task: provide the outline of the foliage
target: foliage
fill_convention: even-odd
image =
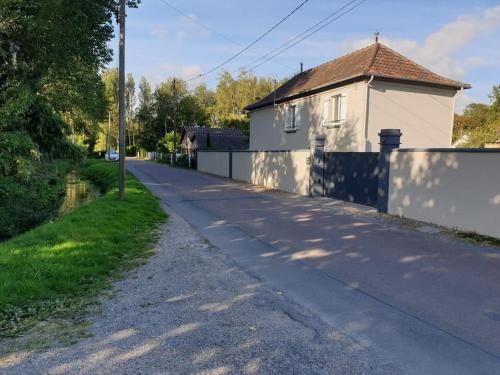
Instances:
[[[27,182],[34,172],[34,162],[39,160],[40,156],[40,153],[36,145],[28,135],[22,132],[4,132],[0,140],[0,176],[10,176]]]
[[[63,190],[64,178],[54,167],[54,159],[65,159],[80,160],[85,156],[85,150],[76,144],[84,146],[92,153],[98,140],[100,131],[99,124],[106,112],[105,85],[99,74],[112,57],[108,43],[113,35],[113,24],[118,8],[117,0],[74,1],[58,0],[0,0],[0,204],[0,236],[9,236],[20,232],[47,219],[57,207]],[[128,6],[137,6],[137,1],[129,1]]]
[[[46,224],[6,242],[0,244],[0,262],[2,269],[0,276],[0,336],[16,335],[38,321],[56,317],[66,317],[80,312],[90,298],[107,285],[110,277],[136,264],[137,260],[150,254],[149,250],[158,224],[165,219],[165,215],[158,202],[147,189],[132,176],[127,174],[125,201],[117,204],[117,192],[118,170],[116,164],[97,161],[86,162],[83,172],[105,191],[105,195],[67,215],[54,223]]]
[[[69,169],[69,164],[64,162],[42,163],[37,162],[32,164],[29,173],[29,179],[24,176],[21,179],[13,176],[0,177],[0,211],[0,239],[10,238],[36,226],[53,216],[57,211],[62,201],[65,190],[65,176]]]
[[[493,87],[492,93],[490,97],[492,101],[490,105],[479,103],[473,103],[468,105],[464,111],[463,116],[455,115],[453,133],[453,139],[456,140],[464,135],[468,135],[468,141],[463,147],[484,147],[484,143],[500,141],[500,84]]]
[[[159,140],[156,148],[158,152],[167,153],[172,153],[174,149],[174,132],[172,131],[167,133],[164,137]],[[178,146],[180,143],[180,133],[176,133],[175,136],[175,144]]]
[[[243,70],[235,79],[227,72],[221,73],[215,90],[211,90],[203,83],[197,86],[193,90],[189,90],[185,81],[171,77],[162,83],[152,92],[151,86],[144,77],[139,86],[139,103],[136,113],[136,117],[139,143],[140,147],[148,151],[173,152],[173,142],[168,146],[165,141],[165,135],[174,131],[179,135],[183,126],[194,125],[202,125],[216,127],[223,127],[238,128],[249,134],[249,121],[244,109],[248,105],[269,94],[275,87],[275,82],[272,78],[257,77]],[[175,93],[173,87],[174,78],[176,83]],[[173,112],[175,102],[177,111]],[[178,150],[179,141],[177,140],[176,145]]]
[[[129,146],[127,146],[126,151],[126,156],[135,157],[137,154],[138,150],[137,146],[133,145]]]
[[[225,128],[233,128],[240,129],[247,135],[249,135],[250,128],[250,123],[248,117],[244,115],[227,115],[221,122],[220,127]]]
[[[189,162],[188,155],[184,155],[186,154],[182,155],[181,155],[176,159],[175,164],[175,165],[180,167],[187,168],[189,167]]]

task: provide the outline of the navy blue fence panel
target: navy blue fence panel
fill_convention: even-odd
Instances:
[[[371,206],[376,206],[377,202],[378,176],[378,152],[326,152],[324,155],[324,183],[325,195],[334,198],[350,202]]]

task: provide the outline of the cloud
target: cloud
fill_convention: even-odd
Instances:
[[[382,38],[382,42],[395,50],[437,73],[453,79],[462,80],[468,70],[489,63],[483,58],[475,56],[467,59],[461,59],[456,56],[474,40],[479,37],[500,28],[500,6],[487,9],[477,16],[461,16],[454,21],[446,24],[436,31],[428,35],[422,43],[407,39],[400,39]],[[341,43],[340,47],[343,52],[349,52],[373,43],[373,39],[347,40]]]
[[[152,29],[151,29],[149,33],[151,36],[160,39],[166,39],[167,35],[168,37],[169,31],[165,28],[161,27],[157,27]]]
[[[175,75],[181,78],[187,79],[197,75],[202,72],[201,66],[197,65],[180,65],[172,63],[165,63],[160,66],[160,71],[167,73],[170,77]]]
[[[202,73],[202,68],[198,65],[182,65],[171,63],[166,63],[159,66],[160,75],[164,77],[164,78],[172,76],[187,80],[196,77]],[[191,89],[201,82],[201,77],[199,80],[198,78],[188,82],[188,85]],[[161,80],[157,81],[161,83]]]
[[[475,100],[469,95],[464,92],[461,92],[456,95],[455,100],[455,112],[461,114],[462,114],[467,105],[471,104],[472,103],[477,102],[477,100]]]
[[[206,38],[211,35],[211,31],[204,27],[198,22],[198,18],[193,14],[189,14],[189,17],[183,16],[178,19],[178,26],[181,30],[176,33],[177,41],[182,41],[188,37],[199,38]]]

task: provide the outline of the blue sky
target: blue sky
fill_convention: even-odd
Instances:
[[[376,30],[380,31],[380,41],[406,56],[441,75],[472,84],[473,88],[461,94],[457,99],[457,111],[470,102],[489,102],[488,96],[494,84],[500,84],[500,1],[482,0],[367,0],[365,3],[281,55],[257,68],[255,74],[278,78],[289,77],[298,71],[300,62],[308,69],[371,43]],[[137,81],[143,75],[156,85],[173,74],[186,80],[208,70],[225,60],[254,40],[299,4],[301,0],[256,0],[250,1],[182,0],[164,0],[191,16],[187,17],[176,12],[159,0],[144,0],[139,8],[129,10],[127,20],[127,72],[132,72]],[[309,0],[302,8],[270,34],[244,54],[225,66],[228,71],[236,71],[310,27],[350,0]],[[218,74],[214,73],[203,78],[210,88],[214,86]],[[117,51],[117,39],[110,45]],[[207,27],[200,26],[193,18]]]

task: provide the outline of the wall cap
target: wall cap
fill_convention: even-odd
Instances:
[[[470,148],[401,148],[392,150],[392,152],[439,152],[460,153],[496,153],[500,154],[500,149]]]

